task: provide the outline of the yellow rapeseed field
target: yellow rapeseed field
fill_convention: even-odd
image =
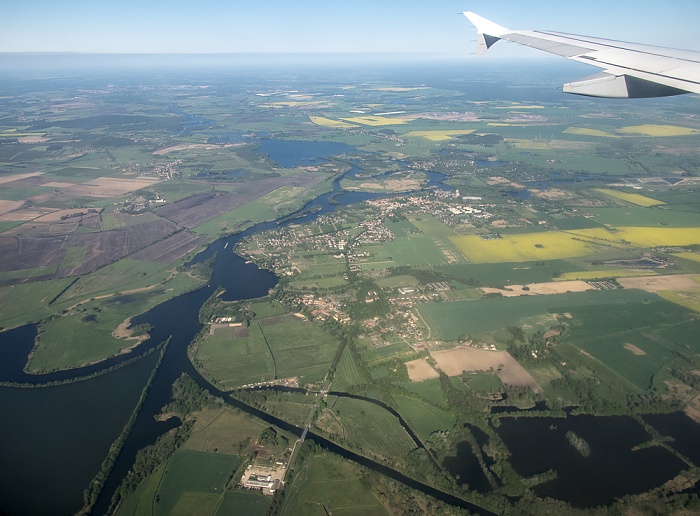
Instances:
[[[357,127],[356,125],[341,121],[329,119],[324,117],[310,116],[310,121],[316,125],[325,127],[338,128],[348,128]]]
[[[681,253],[674,253],[673,256],[674,256],[686,259],[697,262],[700,262],[700,254],[692,252],[683,252]]]
[[[610,269],[610,270],[570,272],[564,273],[555,279],[556,281],[591,280],[616,277],[617,278],[632,277],[653,276],[658,275],[653,271],[649,270],[629,269]]]
[[[637,194],[627,193],[609,189],[594,189],[597,191],[607,195],[636,205],[646,207],[665,204],[667,203],[655,199]]]
[[[596,252],[595,247],[587,242],[576,240],[574,235],[559,231],[547,232],[505,235],[498,239],[486,240],[474,235],[449,238],[471,263],[491,263],[514,262],[569,258],[588,255]]]
[[[566,134],[582,135],[612,138],[621,138],[621,136],[613,134],[609,132],[600,130],[578,127],[570,127],[563,131]]]
[[[680,305],[700,313],[700,292],[694,291],[663,291],[658,293],[661,297],[669,301]]]
[[[347,122],[371,126],[396,125],[402,125],[407,123],[407,120],[399,118],[391,118],[382,116],[372,115],[368,115],[366,116],[361,116],[349,118],[343,118],[341,119]]]
[[[700,245],[700,228],[619,227],[621,228],[598,228],[569,231],[558,231],[505,235],[498,239],[486,240],[476,235],[450,237],[450,239],[471,263],[492,263],[515,262],[573,258],[593,254],[598,251],[597,244],[612,246],[631,246],[643,248],[651,248],[663,246],[673,246]],[[584,273],[571,273],[571,275],[564,275],[561,279],[588,279]],[[617,277],[626,277],[618,271],[609,271],[605,275],[615,272]],[[645,275],[638,272],[632,276]]]
[[[422,137],[432,141],[444,141],[452,139],[453,136],[465,135],[473,133],[476,129],[470,129],[468,130],[449,130],[441,131],[437,130],[419,131],[412,131],[405,134],[403,136],[412,137]]]
[[[648,136],[657,137],[684,136],[700,134],[698,130],[691,128],[669,125],[663,125],[648,124],[644,125],[622,127],[616,131],[625,134],[640,134]]]
[[[616,243],[626,243],[637,247],[650,248],[662,246],[682,246],[700,244],[700,227],[688,228],[631,227],[620,227],[618,228],[598,228],[577,230],[568,232],[573,236],[578,235],[585,238]]]

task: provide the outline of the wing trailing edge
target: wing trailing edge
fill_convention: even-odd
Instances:
[[[669,96],[687,93],[700,93],[700,53],[665,48],[549,31],[511,30],[469,11],[463,13],[477,29],[477,54],[483,54],[494,44],[502,39],[602,68],[604,72],[563,85],[564,93],[607,98],[643,98]]]

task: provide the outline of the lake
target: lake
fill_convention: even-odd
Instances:
[[[660,485],[686,468],[686,464],[664,448],[656,446],[633,451],[634,447],[651,440],[651,436],[633,418],[624,416],[604,417],[582,415],[563,418],[541,417],[501,418],[499,427],[495,429],[511,453],[510,462],[518,474],[527,478],[553,469],[557,474],[557,479],[535,486],[534,491],[539,497],[551,497],[569,502],[573,507],[586,508],[608,504],[625,495],[641,493]],[[590,448],[590,455],[586,458],[572,446],[566,435],[570,430],[587,442]]]

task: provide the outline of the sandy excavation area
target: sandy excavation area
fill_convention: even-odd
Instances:
[[[530,374],[506,351],[495,351],[465,346],[459,346],[449,350],[430,352],[437,363],[437,366],[449,376],[459,376],[465,371],[485,371],[494,370],[504,384],[509,385],[530,387],[536,392],[541,392],[541,388]]]

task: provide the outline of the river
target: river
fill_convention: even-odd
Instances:
[[[212,386],[194,369],[187,356],[187,346],[202,328],[198,318],[199,308],[219,286],[225,288],[225,300],[251,299],[265,295],[277,282],[277,277],[269,271],[259,269],[232,252],[238,242],[248,235],[291,223],[308,222],[341,206],[388,195],[341,191],[340,177],[335,180],[331,191],[311,201],[298,212],[300,217],[258,224],[242,233],[217,240],[193,259],[192,264],[215,256],[210,284],[170,300],[133,319],[134,324],[148,323],[152,325],[151,337],[130,354],[118,356],[94,365],[42,375],[31,375],[23,371],[37,331],[35,324],[0,333],[0,381],[16,383],[22,387],[0,387],[0,410],[3,420],[0,430],[0,463],[4,464],[0,478],[0,513],[17,514],[72,513],[82,507],[82,491],[97,471],[111,444],[127,422],[159,354],[148,352],[170,337],[169,346],[141,410],[95,508],[95,514],[104,514],[113,494],[130,468],[138,451],[178,424],[179,420],[158,421],[154,418],[170,400],[172,383],[183,373],[187,373],[202,386],[231,405],[299,436],[303,430],[233,399]],[[553,469],[558,472],[558,479],[539,486],[534,490],[540,495],[565,499],[579,506],[609,502],[612,498],[657,485],[681,467],[674,458],[658,447],[633,454],[662,465],[653,476],[639,473],[649,468],[637,467],[622,486],[618,478],[629,474],[620,470],[605,484],[620,487],[581,490],[576,469],[568,466],[580,463],[585,474],[600,479],[598,472],[607,470],[611,461],[619,461],[622,451],[629,450],[629,440],[598,442],[597,436],[609,436],[609,429],[589,430],[605,423],[604,418],[560,420],[553,424],[561,430],[570,425],[591,443],[597,463],[580,459],[560,437],[539,443],[529,441],[518,444],[517,437],[548,435],[553,423],[545,418],[515,420],[503,417],[499,433],[513,453],[512,462],[517,472],[526,476]],[[310,432],[309,436],[323,447],[441,500],[481,513],[485,511],[462,500],[414,480],[388,467],[354,453]],[[463,446],[456,449],[456,456],[443,465],[460,475],[459,481],[488,491],[486,479],[471,459],[472,452]],[[443,175],[430,172],[428,187],[451,188],[442,182]],[[48,383],[79,379],[97,373],[105,374],[66,385],[47,386]],[[314,142],[298,142],[299,153],[313,154]],[[343,177],[354,177],[360,169],[350,161],[351,168]],[[542,460],[553,457],[567,457],[563,463]],[[264,150],[276,159],[274,144]],[[653,420],[652,425],[662,427],[665,419]],[[416,443],[421,443],[400,418]],[[697,441],[688,436],[689,449]],[[553,454],[552,441],[560,447]]]
[[[302,217],[288,218],[281,225],[274,221],[261,223],[241,233],[217,240],[196,256],[191,263],[200,262],[216,255],[210,282],[207,286],[172,299],[133,319],[133,324],[149,323],[152,327],[149,339],[129,354],[117,356],[93,365],[41,375],[28,374],[23,370],[36,335],[38,325],[28,325],[0,334],[0,381],[21,386],[0,388],[0,405],[4,423],[0,429],[0,441],[6,444],[0,451],[0,459],[5,471],[0,479],[0,509],[10,514],[60,512],[76,512],[82,505],[82,491],[97,471],[110,445],[126,423],[155,362],[158,353],[147,353],[170,337],[169,346],[140,412],[95,508],[95,514],[105,513],[113,494],[130,468],[138,450],[154,442],[161,435],[178,424],[178,420],[158,421],[154,418],[170,400],[172,383],[183,373],[189,374],[203,387],[222,397],[226,394],[216,390],[195,371],[186,354],[187,347],[202,327],[198,320],[198,310],[219,286],[226,290],[223,298],[227,300],[251,299],[265,295],[277,282],[277,277],[269,271],[260,269],[232,252],[238,242],[246,236],[290,223],[308,222],[339,207],[388,195],[342,191],[337,177],[331,191],[311,201],[298,212]],[[271,159],[293,165],[289,142],[279,142],[279,150],[269,139],[264,149]],[[300,429],[233,400],[228,403],[299,435]],[[314,156],[316,142],[294,142],[298,160],[302,163]],[[406,478],[394,471],[393,477],[439,498],[439,491]],[[390,469],[346,451],[345,456],[387,474]],[[451,188],[441,182],[442,174],[429,173],[429,187]],[[344,449],[314,435],[315,441],[343,455]],[[76,380],[96,374],[100,376],[65,385],[51,386],[46,384]],[[446,494],[445,501],[479,509]],[[340,150],[345,153],[352,147],[327,148],[324,156]],[[355,164],[343,177],[354,177],[360,170]],[[60,419],[60,425],[47,424]],[[309,211],[310,206],[321,208]]]

